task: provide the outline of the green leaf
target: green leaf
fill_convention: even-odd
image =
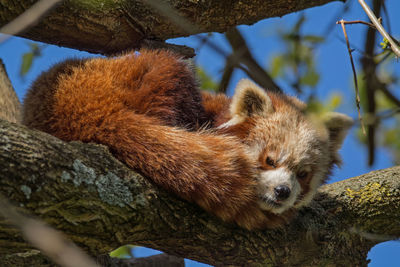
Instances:
[[[200,81],[200,88],[203,90],[212,91],[216,91],[218,87],[218,84],[213,80],[211,76],[206,73],[204,69],[199,66],[197,66],[196,69],[196,74]]]
[[[383,110],[393,109],[397,107],[396,104],[394,104],[392,100],[391,100],[383,93],[380,90],[375,93],[375,100],[377,108],[378,111]]]
[[[42,50],[46,47],[43,45],[39,46],[37,43],[33,42],[28,42],[27,44],[30,48],[30,52],[25,53],[22,57],[22,63],[20,69],[20,76],[24,77],[31,68],[33,64],[34,59],[42,55]]]
[[[385,38],[383,38],[382,42],[380,44],[383,50],[388,48],[389,46],[390,48],[390,44],[389,41]]]
[[[399,137],[399,130],[397,129],[387,129],[384,135],[384,144],[388,146],[393,146],[397,141],[398,143]]]
[[[283,67],[285,62],[283,56],[284,55],[277,55],[273,57],[271,64],[271,74],[272,78],[275,78],[281,76],[283,72]]]
[[[34,53],[32,52],[27,52],[29,53],[25,53],[22,58],[22,62],[20,70],[20,74],[21,76],[25,76],[29,70],[31,68],[34,56]]]
[[[313,98],[307,104],[307,108],[306,112],[308,113],[319,114],[324,112],[324,106],[322,102],[317,99]]]
[[[301,78],[300,83],[304,85],[308,85],[309,86],[314,87],[318,84],[320,77],[318,73],[313,70],[310,70]]]
[[[313,35],[304,35],[303,38],[304,41],[307,41],[314,44],[321,43],[325,41],[325,38],[321,36]]]
[[[109,253],[110,257],[126,259],[127,258],[131,258],[133,257],[132,250],[135,246],[131,245],[124,245],[126,246],[122,246],[113,251]]]
[[[327,102],[327,109],[330,111],[332,111],[336,109],[341,105],[342,101],[342,95],[335,93],[331,95]]]

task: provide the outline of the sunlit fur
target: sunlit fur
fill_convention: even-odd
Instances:
[[[301,102],[280,94],[266,93],[250,81],[242,81],[232,100],[221,94],[199,93],[192,69],[178,56],[166,51],[142,51],[138,54],[130,53],[119,57],[69,60],[56,65],[37,79],[27,94],[24,102],[23,121],[26,125],[49,133],[66,141],[76,140],[105,144],[115,156],[132,168],[140,172],[161,187],[189,201],[197,203],[200,207],[226,221],[236,223],[242,227],[250,229],[282,226],[293,216],[295,209],[309,202],[317,187],[326,177],[333,164],[338,162],[337,152],[350,124],[346,116],[333,114],[326,124],[313,122],[305,117],[301,110]],[[270,190],[278,183],[285,183],[291,187],[293,196],[278,204]],[[293,175],[301,169],[310,169],[310,177],[300,181]],[[276,166],[272,168],[264,164],[267,155],[276,159]]]

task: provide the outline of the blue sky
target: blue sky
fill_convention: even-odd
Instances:
[[[343,15],[339,13],[343,5],[339,1],[320,7],[306,10],[307,19],[304,29],[304,33],[317,34],[324,34],[327,38],[326,43],[316,51],[317,67],[322,76],[317,88],[317,96],[324,100],[333,91],[339,91],[343,96],[344,102],[339,110],[355,118],[357,117],[354,102],[354,93],[351,69],[346,47],[343,41],[343,35],[340,26],[332,25],[336,20],[343,19],[347,20],[368,19],[356,1],[352,1],[350,12]],[[47,69],[52,65],[66,58],[74,57],[91,56],[87,53],[49,45],[44,48],[43,55],[35,61],[31,70],[23,79],[19,75],[22,58],[22,54],[29,51],[29,41],[21,38],[12,38],[6,42],[0,45],[0,57],[3,61],[18,96],[22,99],[31,82],[37,77],[39,73]],[[268,69],[268,64],[275,53],[282,51],[282,45],[274,33],[276,28],[287,29],[296,22],[300,12],[282,17],[264,20],[253,25],[239,27],[247,42],[254,56],[260,64]],[[361,146],[357,140],[353,129],[343,146],[341,153],[344,163],[341,169],[336,169],[329,182],[333,182],[363,174],[369,171],[393,166],[389,152],[383,148],[377,149],[376,162],[370,169],[367,165],[367,155],[365,147]],[[400,241],[390,241],[378,245],[371,250],[368,256],[371,260],[370,267],[385,266],[389,267],[400,266]],[[203,47],[198,53],[196,60],[210,75],[219,81],[224,65],[224,58],[208,47]],[[400,18],[396,15],[400,9],[400,0],[386,0],[390,20],[392,33],[399,39],[400,35]],[[359,25],[347,26],[350,41],[355,48],[363,47],[364,41],[365,26]],[[169,40],[169,42],[197,47],[198,39],[194,37]],[[214,34],[211,40],[229,52],[229,46],[221,34]],[[244,73],[236,70],[228,92],[232,92],[234,85],[240,78],[245,77]],[[288,93],[295,94],[284,81],[278,80],[278,84]],[[139,257],[151,252],[140,249],[135,252]],[[394,71],[400,75],[399,63],[393,65]],[[187,266],[198,266],[203,265],[195,262],[188,262]],[[360,65],[358,61],[360,53],[355,52],[356,66]],[[326,29],[330,29],[327,36]]]

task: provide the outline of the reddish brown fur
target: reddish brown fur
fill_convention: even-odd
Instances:
[[[24,104],[24,124],[52,134],[66,141],[77,140],[100,143],[108,146],[114,155],[130,167],[141,172],[156,184],[185,199],[196,203],[206,210],[229,222],[234,222],[247,229],[282,226],[294,215],[296,209],[289,205],[278,214],[263,210],[259,207],[260,195],[256,192],[261,188],[271,188],[270,183],[260,185],[260,171],[271,170],[280,166],[267,166],[266,159],[272,153],[282,147],[287,134],[305,124],[302,112],[304,105],[298,100],[279,94],[262,92],[262,98],[258,91],[245,91],[250,94],[242,99],[251,106],[273,107],[274,116],[265,117],[257,111],[236,121],[230,108],[241,107],[240,100],[237,105],[225,96],[199,92],[193,73],[188,64],[172,53],[165,51],[142,51],[138,54],[127,54],[120,57],[79,60],[69,60],[59,64],[40,76],[27,94]],[[310,144],[318,146],[320,152],[330,145],[328,170],[337,160],[337,151],[342,141],[329,142],[316,136]],[[311,189],[311,177],[306,177],[300,182],[301,194],[316,191],[315,179]],[[288,168],[296,169],[302,166],[295,157],[301,158],[298,153],[287,157],[287,162],[292,162]],[[344,137],[339,125],[338,132],[334,123],[329,137]],[[262,150],[256,158],[250,147]],[[297,143],[288,147],[294,151]],[[294,136],[294,141],[299,140],[302,136]],[[307,128],[307,134],[314,131]]]
[[[115,156],[132,168],[141,172],[155,183],[187,200],[195,202],[203,208],[226,221],[234,221],[239,225],[249,229],[279,226],[288,220],[294,212],[290,210],[278,216],[261,210],[257,204],[255,172],[258,164],[250,159],[242,143],[235,137],[206,131],[194,132],[189,131],[208,123],[215,127],[228,120],[229,99],[221,95],[203,94],[202,102],[192,72],[180,58],[166,51],[151,52],[142,50],[139,56],[131,54],[116,58],[104,59],[70,60],[57,65],[39,77],[27,94],[24,104],[24,124],[49,133],[66,141],[75,140],[100,143],[108,146]],[[242,128],[230,133],[240,137],[246,130]]]

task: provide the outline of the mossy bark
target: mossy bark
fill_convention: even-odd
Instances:
[[[19,36],[34,40],[96,53],[104,53],[109,54],[143,46],[164,46],[156,41],[185,36],[201,32],[224,32],[234,26],[242,24],[252,24],[265,18],[282,16],[293,12],[335,1],[333,0],[300,0],[292,1],[282,0],[276,1],[254,0],[249,1],[235,0],[225,0],[221,1],[207,0],[202,1],[194,0],[167,0],[168,5],[176,9],[181,16],[196,26],[189,32],[180,25],[175,24],[144,3],[158,1],[120,0],[116,1],[92,0],[81,1],[75,0],[65,1],[34,27],[19,34]],[[0,2],[0,26],[5,25],[27,9],[33,4],[31,0],[6,0]],[[183,53],[194,53],[186,50]]]
[[[199,208],[175,197],[154,186],[144,178],[118,161],[102,146],[77,142],[66,143],[46,134],[0,120],[0,193],[9,198],[21,211],[33,214],[61,231],[92,255],[103,254],[124,244],[135,244],[151,247],[175,255],[215,265],[258,266],[367,266],[366,254],[371,247],[380,242],[400,237],[400,166],[374,172],[333,184],[323,186],[311,207],[305,208],[291,224],[281,229],[250,232],[222,222],[204,212]],[[17,231],[2,218],[0,222],[0,255],[31,251]]]

